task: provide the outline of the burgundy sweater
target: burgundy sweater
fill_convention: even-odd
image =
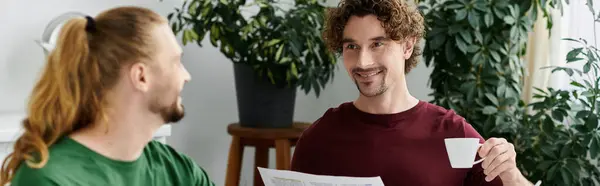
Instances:
[[[480,138],[483,144],[484,140],[464,119],[453,112],[432,104],[421,101],[414,107],[404,112],[393,114],[371,114],[361,111],[354,106],[352,102],[343,103],[339,107],[330,109],[310,127],[305,131],[296,146],[292,162],[292,170],[312,174],[338,176],[373,177],[380,176],[386,186],[502,186],[501,180],[497,178],[491,182],[486,182],[481,164],[474,165],[471,169],[455,169],[451,167],[445,148],[444,138],[459,137],[471,137]]]

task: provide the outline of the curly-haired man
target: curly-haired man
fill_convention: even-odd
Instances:
[[[380,176],[385,185],[438,185],[451,186],[474,185],[489,186],[506,185],[532,185],[521,173],[516,166],[514,146],[502,138],[483,139],[465,119],[450,110],[419,100],[411,95],[407,88],[405,75],[417,64],[420,50],[416,43],[424,34],[423,16],[414,8],[401,0],[342,0],[338,7],[329,10],[323,36],[330,50],[342,55],[347,72],[355,83],[360,93],[359,97],[353,102],[343,103],[336,108],[331,108],[308,129],[303,134],[296,147],[292,164],[292,170],[311,174],[362,177]],[[486,157],[482,163],[467,169],[451,168],[445,146],[444,138],[478,138],[483,144],[478,152],[479,157]]]

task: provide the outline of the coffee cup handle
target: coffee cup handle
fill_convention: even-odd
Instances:
[[[473,165],[480,163],[485,160],[485,157],[482,157],[482,158],[474,162]],[[480,144],[478,146],[480,147],[484,144]]]

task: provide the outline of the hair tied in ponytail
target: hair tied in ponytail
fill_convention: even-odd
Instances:
[[[90,16],[85,16],[86,20],[87,18],[87,23],[85,29],[87,32],[92,33],[96,31],[96,27],[94,18],[93,18]]]

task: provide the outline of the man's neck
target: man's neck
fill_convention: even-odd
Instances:
[[[398,82],[397,84],[391,86],[387,91],[380,95],[372,97],[367,97],[361,94],[354,104],[359,110],[373,114],[390,114],[399,113],[407,110],[413,107],[418,104],[419,100],[410,94],[405,83]]]
[[[108,117],[106,122],[100,122],[89,125],[90,127],[79,130],[70,135],[71,138],[98,153],[111,159],[123,161],[132,161],[139,158],[144,148],[149,141],[152,140],[153,135],[164,123],[158,122],[160,119],[155,118],[149,114],[141,114],[137,115],[125,112],[112,112]]]

